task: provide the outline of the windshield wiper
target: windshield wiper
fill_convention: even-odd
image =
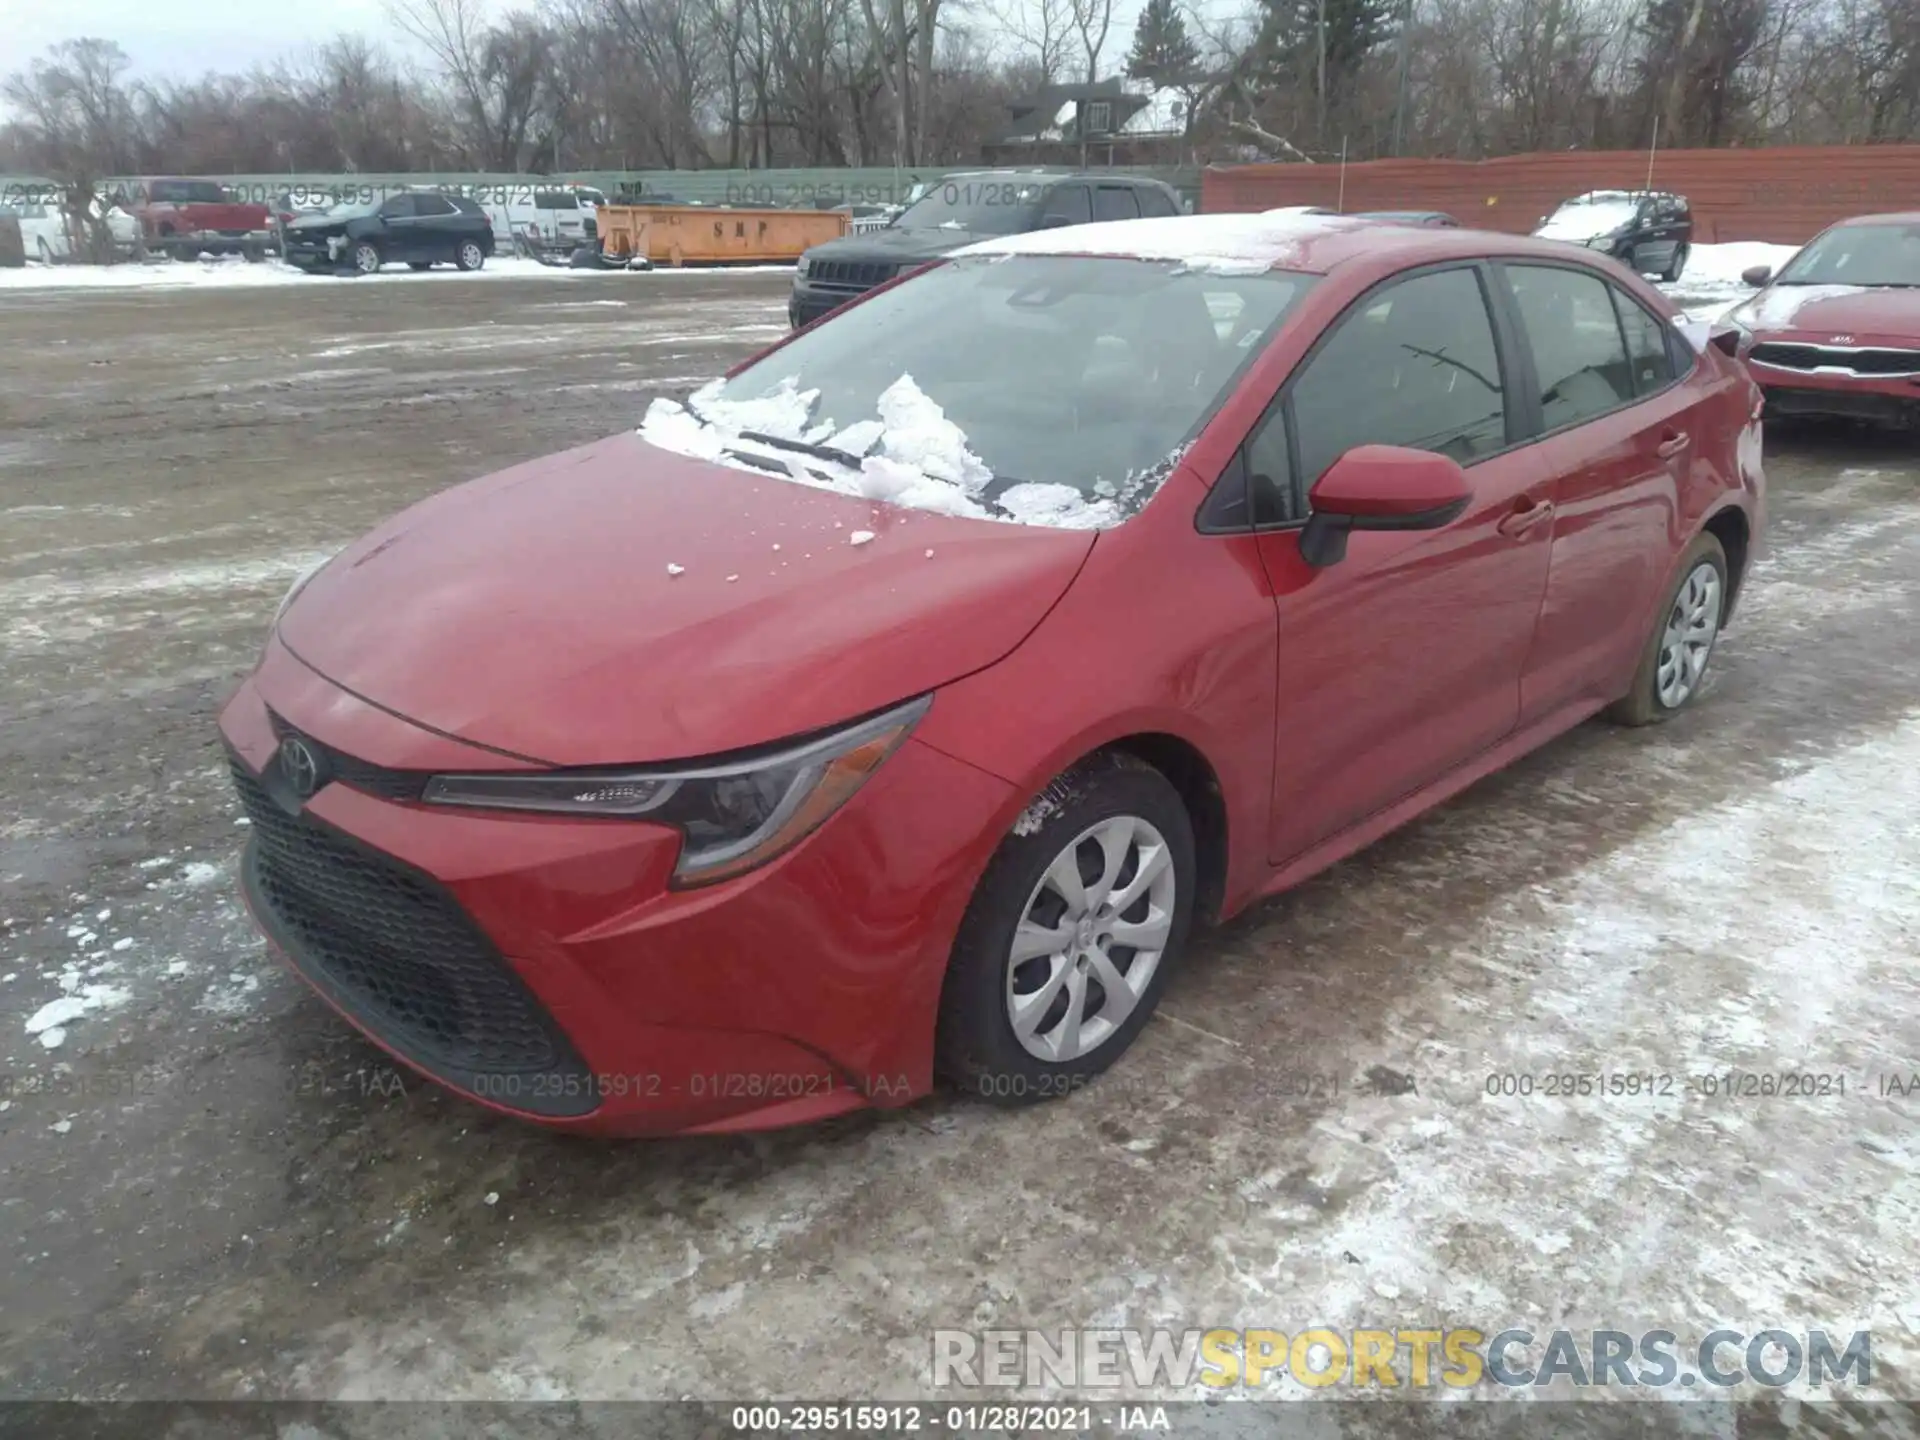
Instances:
[[[861,468],[862,458],[849,452],[827,445],[789,439],[762,432],[744,430],[737,433],[741,438],[779,449],[791,451],[842,464],[857,470]]]

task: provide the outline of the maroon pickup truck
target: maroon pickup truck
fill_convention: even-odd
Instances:
[[[272,224],[267,205],[234,200],[218,182],[197,179],[159,178],[139,181],[128,190],[127,207],[140,222],[147,245],[187,260],[201,253],[243,253],[252,258],[264,253],[272,241]]]

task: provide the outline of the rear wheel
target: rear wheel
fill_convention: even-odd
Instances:
[[[1672,282],[1679,280],[1684,272],[1690,255],[1690,245],[1683,243],[1677,246],[1666,270],[1661,277],[1663,281]]]
[[[1637,669],[1631,691],[1611,708],[1608,715],[1620,723],[1637,726],[1663,721],[1692,701],[1699,694],[1725,612],[1729,581],[1724,551],[1717,537],[1704,533],[1689,548],[1679,568],[1679,577],[1658,616]]]
[[[484,251],[477,241],[469,240],[460,244],[456,251],[456,264],[461,271],[477,271],[482,267],[485,257]]]
[[[1087,761],[1051,784],[1006,837],[986,870],[959,930],[943,990],[935,1050],[941,1072],[991,1103],[1013,1106],[1065,1095],[1105,1069],[1128,1048],[1151,1014],[1184,947],[1195,888],[1195,849],[1190,818],[1177,791],[1159,771],[1130,756],[1110,753]]]

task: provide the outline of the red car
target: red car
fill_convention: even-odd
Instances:
[[[1619,268],[1534,240],[1317,217],[1214,216],[1099,224],[992,240],[882,287],[626,433],[432,496],[349,547],[289,592],[260,663],[219,721],[251,827],[243,889],[264,932],[324,998],[399,1059],[485,1105],[564,1128],[634,1134],[761,1128],[917,1098],[942,1074],[995,1101],[1064,1095],[1116,1060],[1145,1024],[1195,925],[1217,921],[1309,876],[1604,708],[1632,724],[1661,719],[1692,700],[1762,531],[1757,391],[1736,360],[1681,338],[1660,295]]]
[[[1775,275],[1764,265],[1745,272],[1745,281],[1765,288],[1727,318],[1749,333],[1742,346],[1753,375],[1765,392],[1769,416],[1826,416],[1871,420],[1909,427],[1920,426],[1920,212],[1859,217],[1835,225],[1814,239]]]

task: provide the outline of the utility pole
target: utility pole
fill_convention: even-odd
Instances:
[[[1327,0],[1318,0],[1317,74],[1317,89],[1318,103],[1316,141],[1324,146],[1327,115]]]
[[[1407,101],[1410,59],[1410,41],[1413,13],[1413,0],[1405,0],[1402,11],[1398,49],[1396,99],[1392,137],[1392,153],[1397,157],[1403,153],[1404,120]]]

